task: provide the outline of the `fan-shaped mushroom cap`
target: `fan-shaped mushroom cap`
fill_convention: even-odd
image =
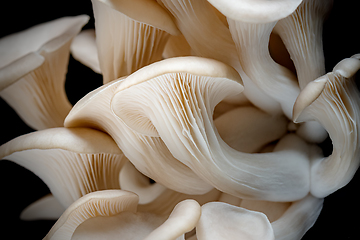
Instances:
[[[97,73],[101,73],[100,64],[99,62],[97,49],[95,37],[95,30],[93,29],[88,29],[80,32],[74,39],[71,44],[70,50],[73,57],[82,63],[90,68],[95,72]]]
[[[360,68],[360,61],[355,58],[347,58],[338,63],[331,72],[309,83],[301,92],[294,106],[294,121],[300,122],[316,120],[321,123],[328,132],[333,143],[333,153],[327,158],[320,157],[312,162],[311,171],[311,193],[315,196],[320,197],[324,197],[342,187],[350,181],[359,166],[359,150],[358,145],[359,141],[360,106],[359,108],[360,96],[354,81],[354,75]]]
[[[298,6],[303,0],[277,0],[273,1],[261,0],[208,0],[211,4],[227,17],[232,19],[246,22],[257,23],[264,23],[269,22],[276,21],[285,17],[291,14]]]
[[[113,216],[123,212],[136,212],[138,197],[136,194],[121,190],[107,190],[90,193],[79,199],[70,206],[63,214],[45,237],[44,240],[54,240],[58,239],[65,240],[70,240],[76,229],[79,225],[89,219],[101,216]]]
[[[38,25],[21,32],[4,37],[0,41],[0,95],[20,116],[28,125],[35,129],[42,129],[62,126],[65,117],[71,108],[71,105],[66,96],[64,85],[65,78],[69,56],[70,43],[72,39],[79,32],[81,28],[88,20],[89,16],[81,15],[83,16],[61,18],[50,22]]]
[[[119,173],[126,159],[120,150],[110,136],[102,132],[87,128],[75,128],[71,129],[63,128],[53,128],[27,134],[14,139],[6,143],[0,147],[0,159],[4,158],[12,161],[30,170],[40,177],[47,185],[57,200],[66,208],[76,200],[89,192],[106,189],[119,189]]]
[[[135,78],[136,73],[126,79],[124,83],[119,86],[111,102],[112,111],[133,130],[140,133],[160,136],[174,157],[194,171],[200,177],[221,191],[238,197],[278,201],[292,201],[300,199],[307,195],[309,188],[309,168],[308,145],[295,135],[289,135],[283,139],[273,153],[259,154],[248,154],[236,151],[228,146],[220,137],[214,126],[212,115],[215,105],[223,99],[237,93],[242,90],[242,86],[233,78],[235,75],[227,73],[223,64],[219,64],[214,59],[211,64],[200,64],[196,71],[201,71],[199,67],[206,68],[211,66],[211,71],[216,73],[198,75],[190,71],[181,73],[170,73],[158,76],[157,71],[161,71],[161,68],[154,68],[154,72],[142,70],[153,78]],[[157,165],[163,160],[158,159]],[[152,65],[157,66],[160,62]],[[230,73],[232,68],[228,67]],[[218,66],[222,71],[217,70]]]
[[[154,62],[161,60],[164,47],[169,36],[169,32],[172,34],[180,34],[169,14],[155,1],[147,0],[126,1],[124,0],[92,0],[95,19],[96,40],[101,71],[103,75],[105,83],[130,74],[142,67]]]
[[[122,79],[112,82],[99,88],[88,94],[77,103],[67,117],[64,123],[66,127],[89,127],[101,130],[110,134],[116,142],[120,148],[124,150],[124,154],[127,156],[140,172],[169,188],[182,193],[193,194],[203,194],[210,191],[213,187],[202,180],[187,167],[175,159],[169,151],[160,137],[154,137],[140,134],[131,129],[121,120],[113,114],[110,107],[110,103],[115,91],[118,86],[122,85]],[[160,165],[155,163],[157,159],[163,159]]]
[[[214,239],[218,240],[233,239],[262,239],[266,240],[275,239],[273,230],[265,214],[258,212],[247,210],[247,209],[220,202],[211,202],[202,206],[201,209],[202,213],[199,221],[196,227],[197,240],[210,240]],[[235,225],[235,227],[229,227]]]

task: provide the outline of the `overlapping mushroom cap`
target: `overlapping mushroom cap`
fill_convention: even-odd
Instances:
[[[44,181],[51,193],[28,206],[21,214],[22,219],[53,219],[57,221],[44,239],[172,239],[176,240],[245,239],[300,239],[312,226],[320,214],[325,197],[344,186],[351,180],[359,166],[359,113],[360,95],[354,83],[355,74],[360,68],[359,55],[344,59],[335,66],[332,72],[325,74],[321,35],[322,24],[331,7],[332,1],[296,0],[256,1],[190,0],[92,0],[96,28],[78,33],[87,20],[86,16],[70,17],[52,21],[0,40],[0,95],[11,104],[18,98],[25,99],[25,94],[14,95],[13,91],[30,89],[29,100],[13,106],[29,125],[38,131],[18,137],[0,146],[0,158],[11,160],[32,171]],[[87,94],[72,107],[67,101],[63,86],[69,50],[73,57],[103,76],[104,85]],[[324,158],[319,145],[329,134],[334,149],[330,156]],[[23,42],[31,38],[35,45],[23,51]],[[47,86],[53,87],[50,92],[40,91]],[[31,105],[38,105],[38,111],[32,111]]]

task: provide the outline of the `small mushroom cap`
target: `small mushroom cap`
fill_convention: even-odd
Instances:
[[[181,33],[177,28],[173,20],[166,10],[159,5],[156,1],[150,0],[130,0],[132,1],[126,0],[92,0],[95,1],[99,1],[120,12],[131,18],[136,21],[144,23],[160,29],[169,33],[173,35],[180,35]]]
[[[286,17],[296,10],[296,9],[303,0],[275,0],[271,1],[265,0],[207,0],[223,14],[231,19],[245,22],[260,23],[272,22]]]

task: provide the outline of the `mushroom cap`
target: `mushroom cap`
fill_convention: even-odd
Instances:
[[[231,19],[246,22],[259,23],[263,23],[275,21],[286,17],[296,10],[296,9],[303,0],[274,0],[270,1],[266,0],[207,0],[223,14]]]
[[[171,17],[166,10],[159,5],[156,1],[150,0],[130,0],[132,1],[126,0],[92,0],[101,2],[133,19],[133,20],[147,24],[160,29],[169,33],[172,35],[179,35],[181,34]]]
[[[62,45],[73,37],[79,32],[81,28],[90,18],[86,15],[82,15],[74,17],[65,17],[37,25],[23,31],[9,35],[1,39],[0,40],[0,91],[31,71],[42,65],[44,61],[43,52],[51,52],[57,49]]]

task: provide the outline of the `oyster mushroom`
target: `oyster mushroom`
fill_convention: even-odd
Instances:
[[[179,192],[189,194],[203,194],[210,191],[214,188],[202,180],[186,166],[175,159],[170,152],[162,140],[156,133],[152,134],[143,134],[130,128],[120,119],[113,114],[110,105],[112,97],[118,86],[123,85],[122,78],[101,87],[88,94],[77,103],[67,117],[64,123],[65,127],[90,127],[104,131],[111,135],[120,148],[124,150],[124,153],[141,173],[164,185],[166,187]],[[153,70],[146,71],[148,67],[144,70],[131,76],[151,77],[151,73],[155,73],[158,65],[154,65]],[[185,62],[186,59],[177,61],[174,57],[163,61],[170,62],[175,61],[179,63],[174,65],[168,64],[162,65],[171,69],[170,66],[182,66],[181,62]],[[157,164],[157,159],[162,159],[161,164]]]
[[[115,143],[107,134],[99,131],[87,128],[52,128],[27,134],[14,139],[6,143],[0,147],[0,159],[5,159],[10,160],[32,171],[44,181],[56,199],[65,209],[79,198],[90,192],[106,189],[119,189],[119,174],[123,165],[127,160]]]
[[[354,81],[355,74],[360,68],[360,60],[355,56],[341,61],[334,67],[333,71],[307,84],[298,97],[294,107],[294,121],[298,122],[311,121],[318,121],[329,133],[333,146],[333,153],[328,157],[319,156],[316,160],[312,160],[311,169],[311,193],[315,196],[320,197],[324,197],[332,193],[347,184],[352,178],[359,166],[359,132],[360,110],[359,106],[360,98],[359,92]]]
[[[292,201],[300,199],[307,195],[309,191],[309,166],[308,145],[298,137],[290,134],[282,139],[273,153],[253,154],[242,153],[231,148],[222,140],[213,124],[212,115],[215,105],[225,98],[236,94],[243,89],[238,75],[233,68],[215,60],[186,57],[187,58],[168,59],[143,68],[127,78],[117,89],[111,103],[112,112],[130,128],[143,134],[160,136],[173,156],[182,163],[190,168],[205,181],[221,191],[238,197],[276,201]],[[184,71],[170,71],[169,61],[178,64],[171,68],[183,68]],[[187,60],[180,65],[180,60]],[[159,165],[162,160],[157,158]]]
[[[145,0],[130,1],[120,0],[92,0],[95,20],[96,41],[101,71],[103,75],[103,82],[105,83],[130,74],[138,69],[155,61],[161,60],[163,50],[170,34],[179,35],[180,33],[176,27],[168,13],[155,1]]]
[[[41,24],[18,33],[13,34],[0,39],[0,95],[18,114],[30,127],[38,130],[53,127],[61,127],[65,118],[72,106],[67,99],[64,86],[65,78],[69,56],[69,51],[71,40],[75,37],[82,27],[88,20],[89,16],[81,15],[83,16],[61,18],[47,23]]]
[[[121,190],[106,190],[87,194],[75,202],[69,207],[55,224],[44,239],[70,239],[78,240],[81,239],[116,239],[120,236],[125,239],[158,239],[176,239],[194,228],[200,217],[200,206],[195,200],[185,200],[177,204],[170,215],[167,217],[144,212],[137,212],[137,206],[138,198],[136,194]]]

